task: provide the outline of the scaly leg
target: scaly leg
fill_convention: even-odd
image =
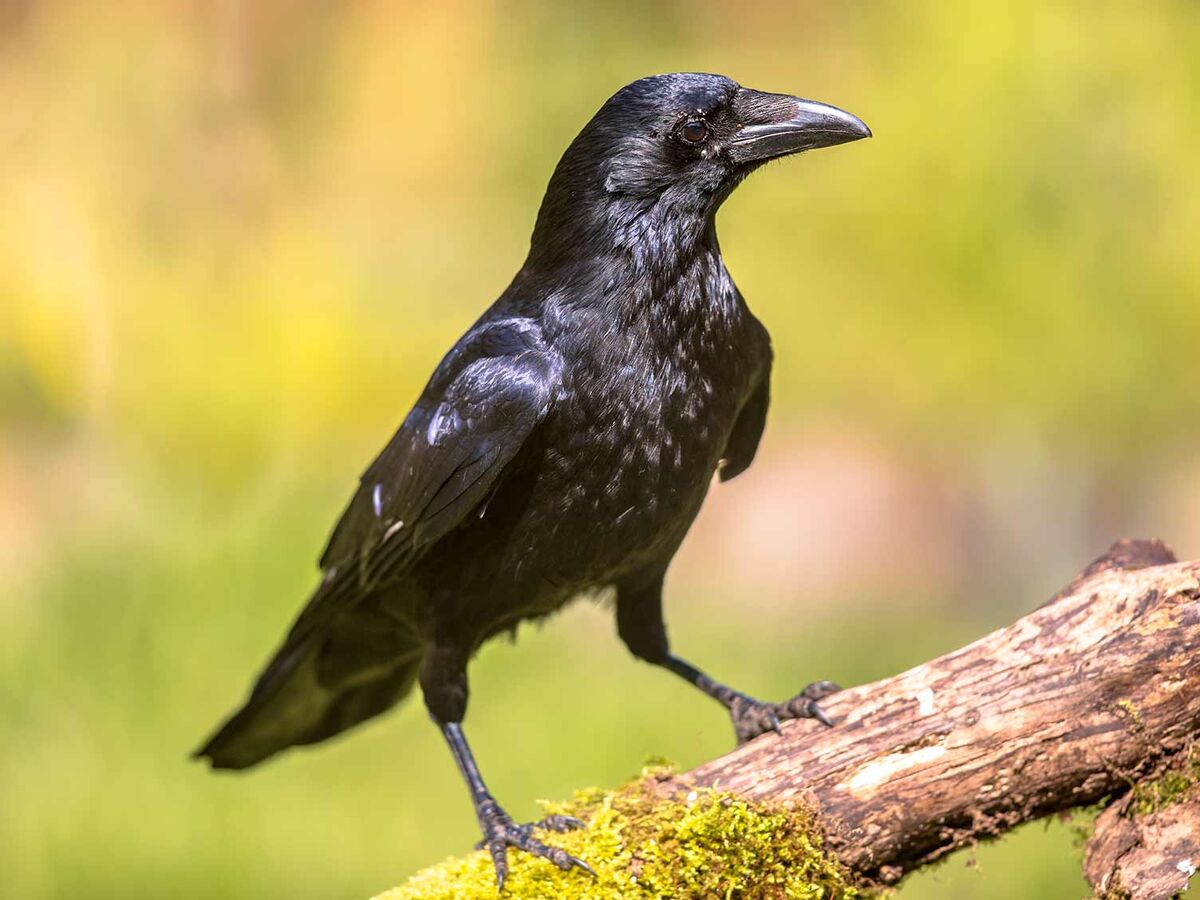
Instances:
[[[814,718],[827,726],[834,724],[817,702],[841,689],[835,683],[824,681],[811,683],[790,700],[780,703],[760,701],[713,679],[691,664],[671,653],[661,612],[662,575],[636,586],[623,585],[618,588],[617,603],[618,632],[633,654],[646,661],[665,668],[687,681],[726,707],[731,716],[739,745],[768,731],[779,732],[782,719]]]
[[[515,823],[496,801],[486,786],[461,727],[467,696],[465,668],[465,655],[435,647],[427,651],[421,670],[421,683],[430,715],[441,730],[467,785],[483,835],[482,844],[490,851],[496,871],[498,886],[502,891],[508,870],[507,850],[510,846],[544,858],[566,871],[574,866],[595,875],[590,866],[563,850],[546,845],[532,835],[535,826],[559,832],[581,827],[583,823],[569,816],[552,816],[532,825]]]

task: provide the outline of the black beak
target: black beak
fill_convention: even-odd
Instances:
[[[838,108],[818,102],[780,94],[771,94],[740,88],[732,105],[742,126],[727,144],[731,159],[738,164],[756,163],[807,150],[832,146],[873,136],[865,122],[855,116]]]

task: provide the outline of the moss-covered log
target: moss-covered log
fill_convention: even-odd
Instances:
[[[1163,900],[1181,891],[1200,862],[1200,795],[1196,745],[1200,739],[1200,562],[1178,563],[1160,542],[1119,542],[1042,607],[1015,623],[953,653],[891,678],[841,692],[824,704],[838,726],[827,730],[811,721],[785,722],[782,736],[768,735],[683,775],[648,779],[612,794],[584,794],[575,805],[590,820],[587,830],[553,839],[597,867],[599,878],[559,872],[540,860],[518,860],[508,893],[514,897],[851,897],[898,881],[903,875],[960,847],[1050,813],[1105,803],[1089,848],[1086,874],[1103,896]],[[478,854],[430,869],[384,897],[405,898],[494,896],[487,859]]]
[[[729,793],[707,789],[679,790],[679,782],[665,769],[646,772],[642,778],[613,792],[588,790],[550,811],[578,816],[588,823],[582,830],[552,835],[554,843],[574,854],[589,858],[597,877],[561,871],[539,858],[510,851],[510,870],[504,894],[513,898],[554,898],[558,900],[644,900],[649,897],[771,897],[810,900],[860,897],[854,875],[837,859],[824,851],[822,830],[811,813],[802,806],[747,801]],[[376,900],[447,900],[496,896],[495,873],[490,856],[482,851],[426,869],[402,886],[379,896]]]

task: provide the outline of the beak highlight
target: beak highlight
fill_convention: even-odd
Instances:
[[[734,103],[734,108],[744,125],[728,143],[730,156],[738,164],[754,163],[808,150],[837,145],[873,136],[871,130],[861,119],[839,108],[814,101],[778,94],[770,94],[742,89]]]

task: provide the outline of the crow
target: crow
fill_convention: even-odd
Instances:
[[[463,733],[468,662],[486,640],[556,611],[575,598],[614,588],[617,633],[636,657],[681,676],[729,710],[739,743],[780,727],[780,720],[809,717],[832,724],[817,702],[838,687],[819,681],[785,703],[765,703],[722,684],[671,652],[662,616],[663,577],[716,475],[727,482],[752,464],[767,415],[772,354],[768,332],[747,307],[723,262],[713,221],[720,205],[749,173],[771,159],[871,136],[862,120],[835,107],[787,95],[754,91],[716,74],[677,73],[641,78],[613,94],[569,146],[548,182],[526,260],[509,286],[443,358],[398,431],[367,469],[320,557],[321,581],[241,707],[196,754],[220,769],[246,769],[293,745],[317,744],[389,709],[419,683],[429,715],[442,733],[465,781],[502,889],[510,846],[545,858],[565,870],[591,867],[514,822],[489,792]],[[582,824],[558,815],[536,825],[560,831]]]

